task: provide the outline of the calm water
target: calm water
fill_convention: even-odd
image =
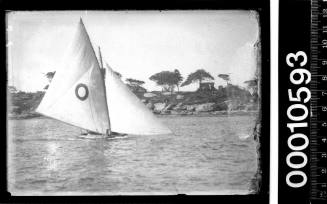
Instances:
[[[9,164],[8,177],[9,191],[15,194],[51,194],[55,193],[66,194],[162,194],[191,193],[202,194],[238,194],[248,193],[250,181],[257,168],[255,144],[251,135],[255,120],[255,116],[183,117],[164,116],[160,118],[174,133],[174,135],[146,136],[129,136],[125,138],[109,139],[91,139],[81,138],[79,129],[51,119],[43,118],[20,120],[9,120],[8,124],[9,144]]]

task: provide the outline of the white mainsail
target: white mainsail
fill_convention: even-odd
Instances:
[[[57,71],[45,95],[36,111],[42,114],[59,120],[85,129],[104,134],[109,127],[109,119],[104,82],[96,56],[82,20],[80,20],[76,35],[68,53],[67,57],[64,61],[63,65]]]
[[[107,100],[111,129],[112,131],[117,132],[129,134],[142,135],[169,134],[173,133],[160,122],[146,106],[140,101],[136,95],[129,90],[129,89],[113,71],[108,65],[106,68],[105,80]]]
[[[168,134],[173,133],[155,118],[155,117],[139,99],[128,88],[116,75],[110,67],[106,68],[105,80],[103,76],[98,62],[87,32],[81,19],[80,21],[77,32],[70,50],[62,66],[57,71],[45,95],[36,111],[44,115],[79,127],[84,129],[103,134],[107,134],[107,130],[120,133],[141,135]]]

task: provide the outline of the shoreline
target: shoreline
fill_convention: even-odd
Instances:
[[[252,115],[256,116],[259,112],[259,111],[222,111],[214,111],[210,112],[196,112],[178,113],[153,113],[157,116],[183,116],[204,117],[209,116],[213,117],[218,116],[245,116]]]
[[[158,113],[154,112],[154,115],[161,117],[167,116],[172,117],[176,117],[180,116],[187,117],[207,117],[226,116],[248,116],[252,115],[255,116],[259,114],[261,112],[257,111],[245,111],[239,110],[241,111],[221,111],[201,112],[184,112],[164,113]],[[25,113],[27,114],[13,115],[8,115],[8,119],[13,120],[33,119],[34,118],[46,118],[45,116],[35,113]]]

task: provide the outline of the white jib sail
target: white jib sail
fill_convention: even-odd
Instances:
[[[139,99],[136,95],[129,90],[129,89],[113,71],[110,67],[106,66],[106,71],[105,78],[107,101],[109,112],[110,123],[112,131],[117,132],[129,134],[142,135],[168,134],[172,133],[169,129],[160,122],[153,114]]]
[[[71,47],[63,63],[63,66],[59,67],[45,95],[36,111],[42,114],[59,120],[85,129],[104,134],[109,127],[109,118],[105,93],[104,82],[97,59],[88,35],[81,19],[77,32]]]

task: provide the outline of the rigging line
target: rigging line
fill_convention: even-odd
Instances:
[[[100,65],[100,69],[103,69],[103,64],[102,57],[101,53],[100,46],[98,46],[99,55],[99,59],[100,63],[99,63]]]

